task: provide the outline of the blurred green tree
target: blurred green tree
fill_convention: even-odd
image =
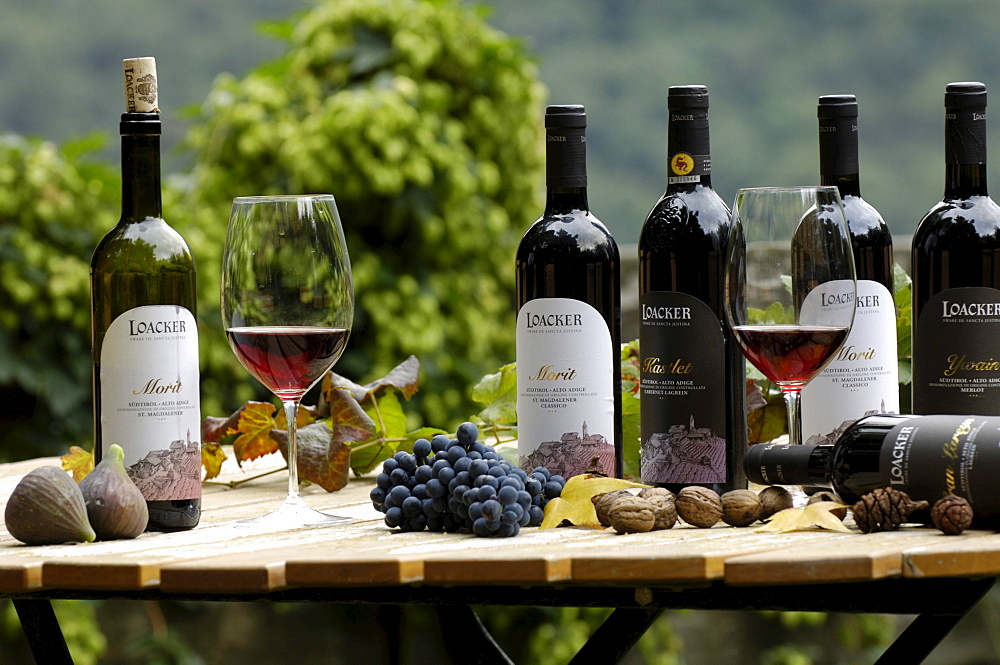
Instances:
[[[80,154],[103,143],[99,138],[84,140],[61,149],[51,143],[5,135],[0,138],[0,422],[0,459],[5,461],[43,454],[61,454],[68,443],[86,445],[91,439],[90,409],[91,385],[89,290],[89,259],[102,230],[114,225],[117,214],[114,202],[121,195],[115,172],[105,165],[79,160]]]
[[[538,214],[542,162],[541,119],[543,93],[534,64],[517,41],[489,27],[479,11],[457,0],[327,0],[291,21],[270,26],[270,32],[289,41],[288,53],[241,78],[219,76],[187,141],[197,160],[186,189],[177,200],[190,217],[179,227],[198,255],[203,313],[217,309],[218,262],[229,206],[234,196],[285,193],[331,193],[336,196],[352,257],[357,303],[352,340],[336,371],[358,378],[379,376],[411,353],[420,358],[425,389],[415,399],[421,417],[443,427],[472,413],[467,387],[482,374],[513,358],[513,256],[521,231]],[[203,374],[220,376],[235,360],[203,353]],[[246,396],[239,394],[228,406],[231,411]],[[210,327],[218,321],[202,316],[202,326]],[[222,339],[221,330],[202,333]]]

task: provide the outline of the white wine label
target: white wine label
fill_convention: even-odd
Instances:
[[[124,465],[147,501],[181,500],[201,497],[200,404],[197,324],[191,312],[184,307],[168,305],[140,306],[126,311],[113,321],[104,338],[100,359],[100,389],[102,449],[117,443],[124,451]]]
[[[640,355],[641,401],[641,478],[645,483],[716,484],[728,482],[727,474],[725,341],[719,319],[705,303],[690,295],[677,292],[648,292],[641,297]]]
[[[621,379],[615,375],[614,350],[607,323],[597,310],[582,301],[562,298],[542,298],[529,301],[519,310],[516,330],[518,449],[520,466],[528,470],[540,465],[567,478],[586,472],[592,459],[597,456],[602,471],[610,476],[615,475],[614,420],[614,382]]]
[[[983,287],[969,287],[945,290],[929,298],[919,315],[918,332],[913,341],[913,413],[1000,415],[1000,290]]]
[[[801,393],[802,437],[806,444],[833,443],[848,426],[863,416],[879,413],[899,413],[898,364],[894,299],[884,285],[870,280],[857,280],[857,305],[853,326],[845,342],[824,370],[804,387]]]

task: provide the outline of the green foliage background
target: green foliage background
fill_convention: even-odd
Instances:
[[[188,142],[196,159],[185,209],[205,235],[203,248],[221,247],[231,198],[250,194],[334,192],[352,256],[357,306],[352,340],[336,371],[354,377],[381,375],[412,353],[421,359],[423,390],[414,400],[419,413],[434,424],[446,425],[471,413],[467,387],[484,373],[513,357],[513,256],[524,221],[537,215],[541,161],[540,122],[542,93],[535,68],[515,41],[489,27],[474,12],[451,0],[430,2],[345,0],[321,4],[296,22],[271,25],[270,32],[287,40],[290,48],[283,58],[257,68],[243,79],[221,75],[200,112]],[[201,275],[217,292],[217,260],[211,260]],[[211,357],[203,367],[212,373],[217,362]]]
[[[185,147],[194,160],[189,174],[169,179],[164,192],[165,217],[184,234],[198,262],[203,414],[225,415],[249,398],[270,396],[247,379],[225,342],[218,309],[219,261],[232,197],[243,195],[330,192],[336,195],[353,261],[357,308],[352,339],[337,372],[362,379],[383,374],[412,353],[421,359],[425,390],[415,398],[412,418],[449,426],[473,412],[467,389],[480,375],[513,358],[513,254],[525,221],[537,216],[542,154],[540,122],[543,91],[534,65],[516,41],[489,27],[476,12],[454,0],[388,0],[378,3],[344,0],[324,3],[291,21],[270,24],[267,31],[287,44],[285,54],[241,78],[220,74],[205,102],[195,113]],[[99,237],[114,225],[120,196],[119,177],[110,167],[81,158],[82,149],[99,147],[100,139],[61,150],[51,144],[9,138],[0,147],[0,382],[7,396],[1,413],[19,424],[2,435],[6,459],[63,452],[67,445],[89,441],[89,256]]]

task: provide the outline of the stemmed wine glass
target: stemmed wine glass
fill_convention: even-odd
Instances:
[[[338,361],[348,340],[354,313],[354,293],[348,252],[337,207],[333,195],[239,197],[234,200],[223,253],[221,288],[222,319],[230,345],[243,366],[281,400],[287,423],[288,494],[279,509],[247,523],[273,522],[285,525],[322,525],[348,520],[315,511],[302,500],[298,491],[296,417],[301,398]]]
[[[733,206],[726,269],[726,316],[734,338],[748,360],[781,389],[787,406],[789,443],[801,444],[800,390],[832,360],[850,331],[855,313],[856,280],[851,240],[837,187],[771,187],[739,189]]]

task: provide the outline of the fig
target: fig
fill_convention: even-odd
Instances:
[[[56,544],[70,542],[91,542],[97,537],[88,520],[84,498],[78,486],[64,470],[55,466],[43,466],[30,471],[15,487],[8,500],[5,510],[5,524],[11,535],[18,540],[29,545]]]
[[[100,463],[79,484],[85,502],[87,515],[98,539],[103,540],[128,539],[135,538],[145,530],[148,520],[148,510],[145,498],[129,476],[123,464],[124,453],[121,447],[113,443],[105,453]]]

